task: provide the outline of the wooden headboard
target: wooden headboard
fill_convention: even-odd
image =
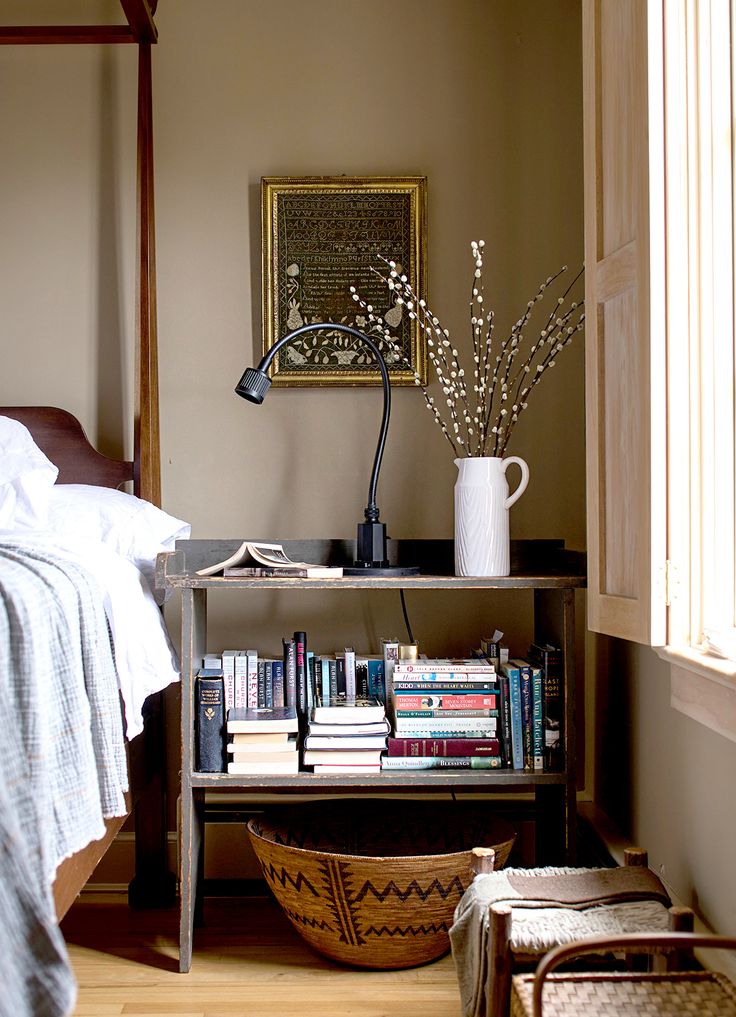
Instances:
[[[54,407],[0,407],[0,415],[13,418],[26,426],[37,444],[52,463],[59,468],[58,484],[90,484],[103,487],[118,488],[123,484],[134,479],[134,463],[130,461],[114,460],[99,453],[90,443],[79,421],[68,411]]]

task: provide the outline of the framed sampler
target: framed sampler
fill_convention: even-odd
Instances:
[[[416,322],[395,306],[384,280],[386,259],[397,263],[417,294],[426,295],[426,177],[316,177],[263,177],[261,188],[262,234],[262,314],[264,355],[279,338],[302,326],[319,322],[340,323],[364,332],[368,325],[349,290],[352,285],[383,319],[401,350],[401,357],[384,348],[392,385],[415,385],[415,373],[426,383],[426,342]],[[272,375],[273,386],[350,386],[377,385],[382,383],[372,354],[366,346],[343,332],[326,331],[303,334],[285,346],[274,360]]]

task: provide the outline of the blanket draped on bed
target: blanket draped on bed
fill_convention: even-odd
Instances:
[[[0,915],[0,1015],[10,1017],[53,1017],[70,1012],[77,991],[62,936],[56,925],[52,889],[56,868],[64,859],[105,834],[104,818],[126,814],[127,769],[118,685],[108,627],[99,589],[85,569],[49,552],[0,543]]]

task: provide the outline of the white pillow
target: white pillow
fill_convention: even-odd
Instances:
[[[35,443],[28,429],[21,423],[11,418],[0,416],[0,528],[10,529],[18,527],[46,528],[49,495],[58,475],[58,468],[52,464]]]
[[[102,542],[135,565],[143,573],[159,603],[165,601],[164,592],[154,587],[156,555],[160,552],[173,550],[176,539],[187,539],[192,531],[189,524],[168,514],[150,503],[124,492],[109,488],[86,485],[56,485],[50,493],[48,509],[48,527],[58,538],[79,537]]]

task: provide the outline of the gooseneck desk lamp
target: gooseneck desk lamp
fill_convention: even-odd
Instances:
[[[261,404],[272,384],[267,372],[276,354],[286,345],[298,337],[310,332],[330,331],[346,333],[363,343],[372,351],[381,374],[383,386],[383,412],[377,445],[369,484],[368,503],[364,511],[365,521],[357,524],[356,558],[353,567],[344,568],[344,574],[349,576],[384,577],[416,575],[420,572],[417,566],[390,566],[388,560],[386,526],[380,519],[379,509],[376,503],[378,477],[387,435],[390,413],[391,398],[389,377],[386,363],[377,344],[370,337],[351,327],[337,323],[314,323],[300,327],[285,335],[272,346],[261,360],[257,367],[246,369],[235,390],[238,395],[253,403]]]

